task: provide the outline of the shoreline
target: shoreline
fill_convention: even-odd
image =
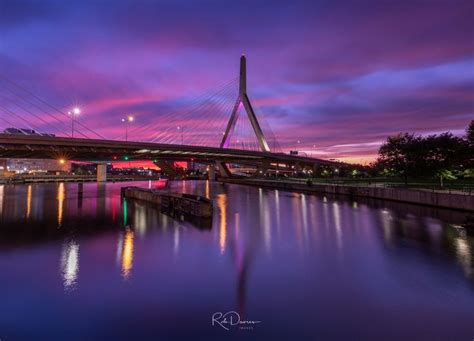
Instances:
[[[301,192],[311,194],[324,194],[341,195],[351,197],[363,197],[383,200],[387,200],[412,204],[457,210],[470,212],[474,212],[474,195],[464,194],[433,192],[420,190],[400,188],[368,187],[327,184],[309,184],[268,180],[250,179],[219,178],[218,181],[224,183],[229,183],[261,187],[289,191]]]

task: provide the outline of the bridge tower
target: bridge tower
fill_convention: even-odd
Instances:
[[[230,136],[234,129],[238,118],[238,110],[240,105],[243,105],[257,138],[260,149],[265,152],[270,152],[270,149],[258,121],[247,94],[246,73],[246,58],[243,54],[240,59],[239,89],[239,93],[235,104],[233,108],[231,116],[229,120],[220,145],[221,148],[227,147],[230,143]]]

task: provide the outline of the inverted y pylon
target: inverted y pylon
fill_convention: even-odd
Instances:
[[[244,107],[256,136],[260,149],[265,152],[271,152],[267,142],[248,97],[246,87],[246,58],[242,55],[240,59],[240,70],[239,93],[235,104],[233,108],[231,116],[229,120],[220,145],[221,148],[228,147],[230,143],[230,137],[235,127],[238,117],[238,110],[241,103]]]

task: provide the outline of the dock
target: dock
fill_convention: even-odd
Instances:
[[[210,228],[212,224],[213,206],[212,201],[202,196],[180,193],[172,193],[161,190],[143,188],[132,186],[121,188],[121,195],[123,198],[143,201],[155,206],[163,213],[168,215],[176,219],[189,221],[200,227]]]

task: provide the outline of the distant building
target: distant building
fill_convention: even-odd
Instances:
[[[70,162],[65,161],[64,165],[57,161],[59,160],[40,159],[8,159],[6,163],[7,163],[7,170],[11,172],[20,173],[35,173],[60,172],[69,171],[70,167]]]
[[[16,135],[28,135],[47,136],[52,137],[56,136],[54,134],[42,133],[36,131],[31,129],[23,128],[15,128],[12,127],[4,129],[3,133],[7,134]]]

